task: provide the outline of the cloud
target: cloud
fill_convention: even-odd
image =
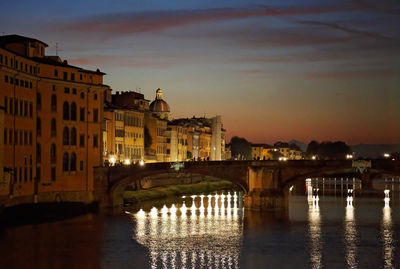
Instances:
[[[172,65],[172,63],[164,61],[158,61],[153,58],[140,59],[136,56],[128,55],[119,56],[109,55],[91,55],[86,57],[74,58],[70,59],[69,62],[74,65],[97,66],[118,67],[141,68],[159,68],[161,69],[166,68]]]
[[[346,32],[350,34],[354,34],[358,35],[375,39],[380,39],[390,41],[398,41],[399,43],[399,40],[376,33],[369,31],[355,29],[350,27],[346,27],[341,25],[337,23],[332,23],[317,21],[299,21],[298,23],[310,25],[322,26],[341,31]]]
[[[381,68],[383,69],[363,70],[359,70],[337,71],[329,71],[311,72],[301,73],[300,76],[307,79],[316,79],[320,78],[324,79],[327,78],[332,79],[355,78],[361,78],[392,77],[399,76],[400,72],[393,69],[389,69]]]
[[[58,30],[85,33],[102,33],[110,37],[129,34],[158,31],[203,22],[218,21],[259,17],[304,15],[330,13],[335,12],[351,11],[359,9],[356,5],[348,4],[350,5],[330,6],[304,6],[280,8],[272,8],[268,6],[259,6],[244,8],[223,8],[195,10],[174,10],[145,12],[117,13],[100,16],[96,16],[80,19],[74,22],[65,22],[54,26],[53,28]]]

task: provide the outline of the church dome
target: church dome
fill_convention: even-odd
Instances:
[[[170,109],[168,104],[162,98],[162,91],[161,89],[157,89],[156,94],[156,99],[151,103],[149,107],[150,111],[155,112],[170,112]]]

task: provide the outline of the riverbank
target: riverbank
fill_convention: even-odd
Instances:
[[[221,180],[217,181],[205,181],[193,184],[176,185],[172,186],[164,187],[158,187],[146,190],[129,191],[125,191],[123,198],[126,204],[136,204],[142,202],[170,197],[191,194],[210,193],[210,192],[228,189],[234,189],[235,185],[229,181]]]

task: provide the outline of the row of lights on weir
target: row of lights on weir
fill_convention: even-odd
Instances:
[[[308,193],[308,199],[312,201],[312,206],[315,207],[319,207],[318,203],[319,199],[319,195],[318,194],[319,188],[313,188],[311,187]],[[348,189],[347,192],[347,196],[346,200],[348,208],[349,206],[351,207],[353,206],[354,194],[354,190],[352,189]],[[389,207],[390,206],[389,201],[390,203],[390,190],[385,189],[384,192],[385,197],[384,198],[385,207]],[[316,195],[313,195],[313,191],[315,190]]]
[[[236,204],[237,200],[238,197],[236,192],[235,191],[233,196],[228,191],[228,195],[223,194],[219,195],[218,194],[212,195],[207,195],[208,200],[209,198],[209,204],[214,196],[216,204],[220,198],[222,204],[221,209],[222,211],[224,207],[225,196],[226,198],[227,196],[228,208],[228,209],[231,208],[230,203],[232,197],[233,197],[233,201],[235,204],[234,208],[236,208]],[[187,208],[184,200],[180,208],[176,208],[176,207],[173,203],[170,209],[165,205],[163,206],[161,210],[160,209],[162,215],[167,215],[165,214],[171,213],[173,216],[179,209],[185,215],[188,208]],[[190,196],[192,199],[192,205],[190,209],[193,211],[199,208],[197,208],[194,203],[195,198],[197,197],[201,198],[201,204],[199,209],[204,210],[203,199],[207,196],[203,195],[194,195]],[[155,217],[159,216],[158,215],[158,211],[156,207],[152,207],[150,211],[150,216]],[[141,208],[137,213],[138,218],[139,217],[143,217],[145,216],[145,212]],[[214,209],[214,210],[219,211],[217,203]],[[132,214],[128,211],[125,211],[126,214]],[[182,198],[186,198],[186,196],[182,196]],[[210,210],[210,208],[207,209]]]

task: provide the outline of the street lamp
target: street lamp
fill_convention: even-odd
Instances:
[[[390,154],[388,153],[384,153],[384,158],[389,158],[390,156]]]

